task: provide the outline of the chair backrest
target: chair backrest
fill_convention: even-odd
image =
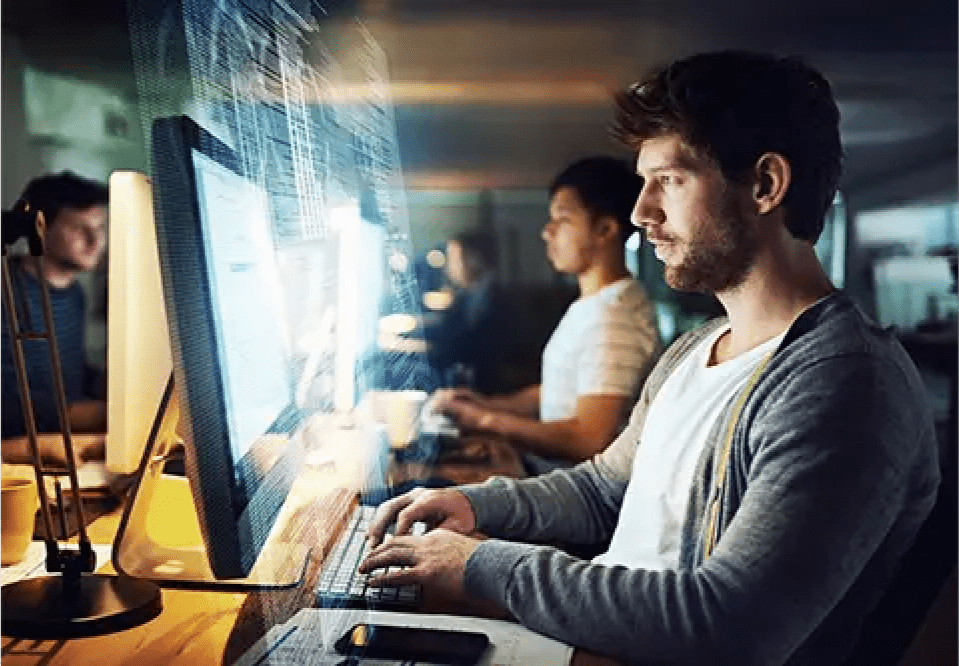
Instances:
[[[902,562],[898,573],[872,613],[867,617],[855,649],[843,666],[894,666],[900,662],[957,565],[957,540],[959,536],[959,512],[957,508],[957,444],[954,408],[943,436],[940,462],[942,478],[936,503]]]

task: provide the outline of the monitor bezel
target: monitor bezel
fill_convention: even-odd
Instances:
[[[193,159],[194,149],[245,179],[238,154],[186,115],[154,119],[151,140],[158,245],[174,362],[174,374],[181,400],[181,433],[185,441],[185,465],[212,572],[216,578],[240,578],[250,573],[302,464],[303,454],[300,438],[292,436],[282,452],[270,469],[257,472],[244,464],[242,478],[238,480],[231,442],[224,389],[220,372],[220,347],[217,343],[212,296]],[[257,450],[250,450],[244,460],[257,456]]]

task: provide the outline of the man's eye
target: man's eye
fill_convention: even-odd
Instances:
[[[677,183],[678,181],[675,176],[667,174],[662,174],[659,179],[662,185],[672,185]]]

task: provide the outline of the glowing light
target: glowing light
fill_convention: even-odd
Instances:
[[[434,291],[425,292],[422,297],[424,306],[429,309],[435,311],[447,309],[451,305],[453,297],[451,292],[446,290]]]
[[[339,231],[345,228],[351,227],[359,224],[361,220],[359,205],[355,202],[331,207],[328,211],[328,221],[330,228]]]
[[[407,270],[409,264],[409,260],[407,256],[400,252],[395,252],[389,256],[389,266],[396,272],[403,272]]]
[[[434,249],[427,252],[425,259],[427,264],[434,269],[442,269],[446,264],[446,256],[440,249]]]
[[[381,332],[397,335],[401,335],[413,331],[416,327],[417,321],[415,316],[409,314],[399,313],[382,316],[379,321],[379,328]]]

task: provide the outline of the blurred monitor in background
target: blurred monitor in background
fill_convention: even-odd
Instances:
[[[114,171],[110,177],[110,234],[107,355],[107,417],[106,464],[111,473],[126,474],[136,472],[172,369],[171,351],[158,255],[151,181],[144,173],[131,171]]]

